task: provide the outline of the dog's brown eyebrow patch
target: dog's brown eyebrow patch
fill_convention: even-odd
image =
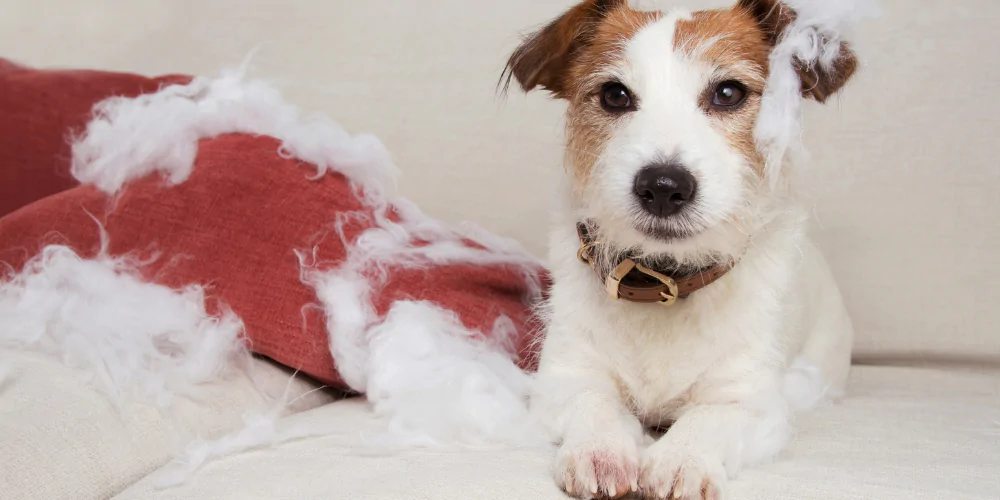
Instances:
[[[661,12],[654,12],[639,11],[628,8],[620,8],[608,14],[599,27],[593,41],[592,47],[595,52],[610,54],[620,54],[626,43],[634,37],[639,30],[663,17]]]
[[[598,25],[590,42],[583,51],[573,68],[571,81],[579,86],[587,82],[589,77],[600,72],[601,68],[613,65],[616,61],[620,60],[627,44],[641,29],[662,17],[661,12],[651,12],[639,11],[626,7],[620,7],[608,13]]]
[[[729,10],[711,10],[695,12],[690,19],[682,19],[677,22],[674,41],[675,49],[692,57],[705,61],[711,65],[739,75],[744,84],[760,92],[766,79],[770,46],[766,36],[753,16],[739,7]]]

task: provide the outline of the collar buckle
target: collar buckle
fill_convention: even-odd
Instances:
[[[579,260],[585,264],[592,265],[591,257],[591,252],[595,246],[596,246],[600,243],[595,241],[590,243],[583,243],[578,251],[577,256]]]
[[[626,257],[618,266],[613,269],[605,281],[606,291],[613,299],[617,300],[621,298],[620,287],[622,279],[634,270],[646,276],[654,279],[666,287],[667,291],[660,291],[659,295],[664,299],[656,303],[668,307],[674,305],[679,295],[679,288],[675,280],[663,274],[653,270]]]

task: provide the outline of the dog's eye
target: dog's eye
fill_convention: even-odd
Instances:
[[[633,100],[627,88],[619,83],[609,83],[603,87],[601,95],[601,104],[604,109],[611,112],[620,112],[630,110],[633,106]]]
[[[721,83],[717,86],[713,97],[712,104],[718,107],[732,107],[742,103],[746,95],[746,90],[744,86],[738,82],[734,81],[726,81]]]

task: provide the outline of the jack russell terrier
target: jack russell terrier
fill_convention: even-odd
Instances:
[[[582,498],[615,498],[636,492],[647,498],[724,499],[727,480],[743,467],[776,455],[788,441],[790,412],[843,390],[849,372],[852,326],[826,262],[806,237],[807,210],[797,203],[789,182],[768,183],[765,173],[769,158],[753,135],[770,74],[769,57],[798,13],[780,0],[740,0],[732,9],[653,12],[632,9],[626,0],[585,0],[530,37],[511,55],[505,77],[516,79],[525,91],[541,87],[567,102],[566,176],[551,236],[550,255],[554,283],[547,309],[547,331],[531,404],[534,412],[561,439],[554,466],[555,480],[566,493]],[[847,43],[822,64],[794,66],[802,96],[822,102],[846,83],[858,65]],[[667,430],[654,441],[649,430]]]

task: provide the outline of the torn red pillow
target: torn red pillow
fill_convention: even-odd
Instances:
[[[227,306],[243,320],[250,349],[331,385],[346,389],[331,358],[325,319],[312,288],[301,281],[297,250],[314,254],[317,261],[332,265],[345,259],[345,247],[332,229],[337,213],[365,211],[344,177],[333,173],[313,181],[311,165],[278,156],[279,142],[272,138],[233,134],[201,141],[194,172],[185,183],[169,187],[156,175],[132,183],[114,199],[90,186],[81,186],[44,198],[0,219],[0,259],[18,269],[47,244],[66,244],[83,257],[94,257],[101,247],[96,218],[108,233],[110,255],[157,256],[141,269],[147,280],[177,288],[195,283],[208,286],[208,295],[218,300],[212,307]],[[518,330],[516,350],[526,354],[518,361],[529,368],[535,363],[531,351],[532,325],[525,279],[515,270],[503,267],[456,265],[431,268],[395,270],[374,302],[381,315],[397,300],[427,300],[457,313],[466,327],[488,333],[499,314],[508,316]],[[357,222],[344,229],[348,242],[368,226]]]
[[[89,107],[105,97],[126,92],[143,93],[170,81],[186,81],[185,77],[136,80],[125,86],[119,76],[107,76],[104,93],[98,90],[101,72],[38,72],[17,68],[5,74],[44,85],[66,84],[77,73],[90,84],[70,102],[56,108],[37,91],[27,90],[40,114],[32,126],[33,132],[19,131],[24,140],[0,142],[0,157],[14,158],[19,173],[4,178],[5,191],[31,191],[16,203],[36,200],[0,218],[0,260],[18,270],[48,244],[65,244],[84,257],[95,257],[101,246],[98,222],[108,234],[109,255],[156,256],[140,268],[147,280],[174,288],[197,284],[207,286],[209,313],[226,306],[244,321],[247,342],[252,350],[337,388],[347,389],[331,357],[327,323],[313,288],[304,283],[297,249],[325,267],[334,267],[346,258],[346,244],[372,224],[363,217],[354,217],[343,229],[343,238],[333,229],[339,213],[367,213],[347,178],[333,172],[316,179],[314,165],[278,155],[280,142],[274,138],[232,133],[201,141],[193,172],[185,182],[170,187],[156,174],[133,182],[112,198],[90,186],[70,187],[68,130],[85,124]],[[455,313],[465,327],[488,334],[499,316],[507,316],[516,330],[514,348],[519,366],[532,370],[536,363],[530,300],[535,292],[518,269],[502,265],[438,265],[393,269],[386,284],[377,290],[373,304],[381,316],[398,300],[425,300]],[[0,113],[5,116],[17,97],[0,98]],[[28,103],[18,113],[31,115]],[[28,89],[5,83],[7,89]],[[0,68],[0,83],[6,77]],[[27,138],[36,133],[41,139]]]

